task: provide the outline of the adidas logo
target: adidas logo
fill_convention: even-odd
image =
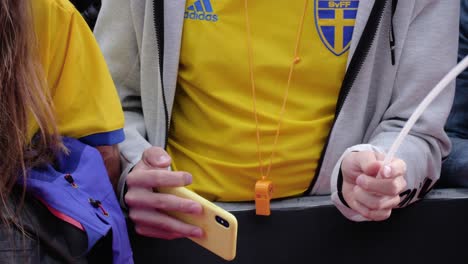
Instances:
[[[196,2],[188,7],[187,8],[184,15],[185,19],[200,20],[202,20],[212,22],[216,22],[219,20],[218,15],[214,13],[210,0],[197,0]]]

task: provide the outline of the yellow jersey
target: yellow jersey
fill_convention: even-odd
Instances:
[[[46,78],[47,87],[52,99],[60,135],[77,138],[90,145],[112,145],[123,141],[124,137],[123,130],[124,120],[123,113],[117,93],[103,56],[91,31],[81,15],[68,0],[35,0],[31,1],[32,7],[32,14],[37,41],[39,58]],[[38,129],[37,123],[31,122],[29,133],[31,137]]]
[[[186,6],[178,79],[178,83],[169,135],[168,150],[173,159],[173,169],[188,171],[195,178],[190,188],[211,200],[222,201],[246,201],[254,199],[254,185],[260,177],[252,94],[249,70],[244,1],[235,0],[188,0]],[[334,118],[337,98],[345,73],[348,53],[359,1],[333,1],[309,0],[299,50],[300,62],[296,65],[269,178],[274,184],[273,198],[289,197],[302,194],[311,183]],[[252,43],[259,127],[261,137],[260,148],[265,169],[269,163],[291,63],[293,59],[297,30],[304,8],[304,1],[278,1],[256,0],[249,3],[249,13]]]

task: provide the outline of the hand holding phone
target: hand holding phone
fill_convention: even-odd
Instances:
[[[238,222],[235,216],[213,203],[209,201],[192,191],[191,191],[184,187],[174,187],[170,188],[157,188],[158,192],[170,194],[195,201],[201,204],[203,208],[203,213],[198,215],[189,214],[178,212],[166,212],[170,215],[186,223],[202,228],[204,235],[200,238],[193,238],[189,237],[192,241],[209,250],[219,256],[227,260],[233,260],[236,254]]]
[[[123,198],[128,208],[130,218],[135,226],[135,230],[139,235],[169,240],[188,237],[201,237],[203,234],[201,228],[185,223],[169,215],[165,212],[176,211],[193,215],[201,214],[203,210],[201,204],[195,201],[168,194],[154,192],[155,189],[166,187],[176,187],[188,185],[192,183],[192,177],[189,173],[180,171],[173,171],[167,170],[171,163],[171,158],[162,148],[156,147],[152,147],[144,151],[141,159],[128,175],[126,179],[127,190]]]
[[[189,185],[192,181],[191,175],[185,172],[167,170],[171,163],[171,157],[160,147],[152,147],[144,151],[141,160],[127,176],[126,181],[128,189],[125,196],[125,201],[129,209],[129,216],[135,224],[136,231],[141,235],[166,239],[188,237],[195,242],[227,260],[233,259],[236,253],[237,235],[237,220],[233,215],[193,192],[181,186]]]

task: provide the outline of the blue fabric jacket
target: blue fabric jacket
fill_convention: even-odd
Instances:
[[[112,233],[113,263],[117,264],[124,263],[133,263],[133,258],[124,217],[112,187],[100,153],[94,148],[84,144],[77,139],[63,138],[64,145],[68,148],[69,153],[60,155],[57,160],[56,164],[30,170],[27,180],[27,191],[45,202],[48,206],[79,222],[83,227],[88,239],[88,251],[103,237],[111,231]]]
[[[468,70],[467,70],[459,76],[457,80],[456,93],[453,106],[446,125],[446,130],[450,137],[455,137],[468,139]],[[459,51],[459,60],[463,59],[464,57],[468,55],[468,0],[463,0],[461,3],[460,32]]]

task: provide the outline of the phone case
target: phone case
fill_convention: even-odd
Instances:
[[[237,220],[234,215],[192,191],[184,187],[175,187],[173,188],[159,188],[158,191],[162,193],[169,193],[184,198],[193,200],[199,202],[203,208],[203,213],[200,215],[194,215],[175,212],[169,212],[170,215],[186,223],[197,226],[203,229],[204,233],[204,237],[200,238],[188,238],[226,260],[233,260],[236,254],[237,240],[237,233],[238,225]]]

